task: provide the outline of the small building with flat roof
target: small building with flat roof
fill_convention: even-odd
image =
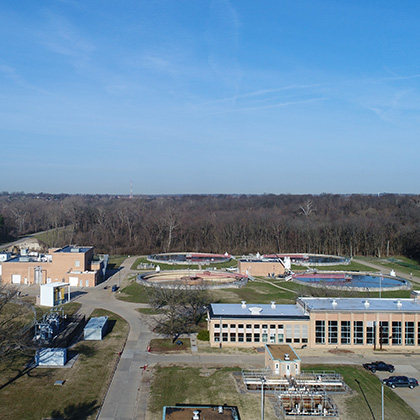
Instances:
[[[70,283],[56,282],[54,283],[44,284],[40,286],[40,299],[39,304],[42,306],[46,306],[51,307],[65,303],[70,302]]]
[[[285,345],[265,344],[265,364],[266,368],[270,369],[274,375],[278,375],[284,377],[292,377],[296,376],[300,374],[300,367],[301,361],[299,357],[294,350],[290,345]]]
[[[108,316],[102,316],[100,317],[92,317],[87,324],[84,329],[84,340],[102,340],[106,334],[108,325]]]

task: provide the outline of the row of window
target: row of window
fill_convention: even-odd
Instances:
[[[229,333],[222,333],[221,338],[219,333],[214,333],[214,342],[220,342],[220,337],[222,342],[232,342],[265,343],[273,343],[271,344],[280,343],[307,343],[309,338],[305,337],[299,338],[284,337],[284,334],[271,335],[265,334],[253,333]]]
[[[260,324],[222,324],[222,328],[224,329],[231,328],[229,329],[234,329],[239,328],[237,329],[242,329],[245,327],[246,329],[250,329],[254,328],[254,330],[259,329],[260,329]],[[271,325],[266,324],[262,324],[261,327],[263,329],[272,329],[270,330],[276,329],[276,327],[279,329],[284,329],[284,325],[282,324],[274,325],[276,324],[269,324]],[[220,328],[220,324],[218,323],[214,325],[214,329],[218,329]]]
[[[372,321],[368,321],[365,326],[363,321],[353,321],[353,325],[350,321],[334,321],[328,321],[328,344],[351,344],[358,345],[379,343],[380,344],[403,345],[415,345],[416,336],[415,335],[415,322],[405,322],[405,329],[403,338],[402,321],[392,321],[394,322],[382,321],[377,324]],[[315,322],[315,344],[326,344],[326,321],[321,320]],[[417,345],[420,345],[420,321],[417,326]]]
[[[296,324],[294,325],[286,325],[285,330],[281,333],[273,331],[269,333],[264,333],[260,334],[259,332],[245,332],[247,333],[239,332],[214,332],[213,338],[215,342],[229,342],[268,343],[308,343],[308,325],[302,325]]]

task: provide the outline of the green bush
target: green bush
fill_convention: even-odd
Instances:
[[[197,335],[197,339],[203,341],[209,341],[210,339],[209,335],[209,331],[207,330],[200,330]]]

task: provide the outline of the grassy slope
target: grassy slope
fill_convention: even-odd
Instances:
[[[104,397],[113,369],[117,362],[118,352],[122,350],[128,331],[128,326],[127,322],[115,314],[99,309],[94,311],[93,316],[107,315],[111,321],[116,321],[113,330],[101,341],[81,341],[73,348],[80,356],[72,368],[62,369],[36,368],[30,371],[0,390],[0,418],[5,420],[26,419],[38,419],[60,413],[66,418],[83,419],[93,419]],[[12,366],[7,366],[3,364],[0,368],[1,373],[0,386],[6,383],[8,379],[13,378],[24,366],[27,359],[20,357],[14,361]],[[64,386],[54,386],[55,380],[65,380]]]
[[[343,375],[346,384],[350,386],[355,393],[344,399],[344,406],[348,416],[351,420],[372,419],[372,411],[376,419],[381,419],[381,384],[379,379],[374,375],[366,371],[361,367],[348,366],[312,365],[306,365],[301,368],[308,370],[333,370]],[[387,387],[384,388],[384,395],[385,419],[391,420],[398,419],[402,419],[419,420],[420,418],[415,411],[402,400],[397,394]]]

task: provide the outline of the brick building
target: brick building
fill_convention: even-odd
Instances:
[[[85,287],[91,287],[95,286],[102,280],[104,273],[104,260],[100,258],[95,258],[93,247],[85,247],[67,246],[59,249],[55,248],[49,249],[49,254],[33,256],[31,255],[18,256],[3,262],[2,265],[2,282],[16,284],[46,284],[54,282],[61,282],[68,283],[72,286]]]

